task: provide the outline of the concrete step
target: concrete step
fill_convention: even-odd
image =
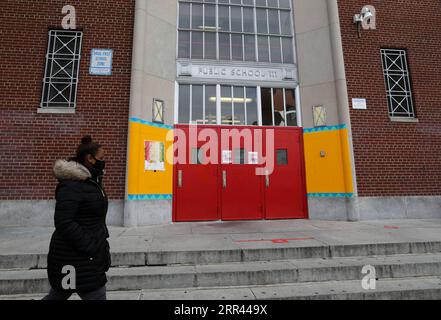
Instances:
[[[378,279],[435,276],[441,276],[441,254],[421,254],[419,255],[402,255],[363,257],[347,257],[328,259],[305,259],[264,262],[260,261],[254,262],[228,263],[207,265],[150,267],[112,268],[108,273],[108,291],[128,291],[146,289],[156,289],[200,287],[239,286],[273,285],[287,283],[360,280],[364,277],[361,272],[364,265],[375,266]],[[29,294],[48,291],[49,287],[45,270],[2,270],[0,274],[0,295],[9,294]]]
[[[112,267],[118,267],[127,266],[131,267],[177,265],[198,265],[243,262],[267,261],[316,258],[325,258],[367,256],[402,254],[422,254],[441,253],[441,242],[401,242],[399,243],[388,243],[340,245],[299,246],[291,243],[260,247],[222,250],[206,250],[180,251],[112,252]],[[9,254],[0,256],[0,269],[45,269],[47,265],[47,254]]]
[[[441,277],[418,277],[416,278],[406,278],[384,279],[377,281],[375,290],[364,290],[359,280],[317,282],[295,283],[261,286],[237,287],[195,288],[171,289],[163,289],[157,290],[147,289],[132,291],[114,291],[107,294],[109,300],[180,300],[184,301],[197,300],[214,300],[218,301],[239,300],[352,300],[441,300]],[[0,296],[0,300],[41,300],[46,294],[32,294],[30,295],[12,295]],[[79,300],[78,295],[73,295],[71,300]]]

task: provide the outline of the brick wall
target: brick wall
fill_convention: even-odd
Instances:
[[[0,200],[44,200],[53,198],[56,181],[52,174],[52,167],[55,160],[72,156],[83,135],[90,134],[106,148],[108,165],[105,185],[111,199],[124,199],[126,154],[129,103],[134,10],[134,1],[130,0],[109,1],[105,0],[46,0],[42,1],[24,0],[1,0],[0,16]],[[72,115],[55,115],[37,114],[41,95],[49,28],[60,28],[63,16],[62,7],[68,4],[75,6],[77,13],[77,28],[84,31],[83,45],[76,113]],[[88,75],[90,54],[92,48],[114,48],[113,75],[109,77],[93,76]]]
[[[394,1],[374,0],[369,2],[358,0],[339,0],[340,17],[350,102],[354,98],[368,98],[368,110],[351,110],[357,177],[360,196],[404,196],[441,195],[441,7],[441,2],[436,0],[404,1]],[[388,48],[407,49],[416,111],[419,123],[404,123],[390,122],[380,53],[381,47]],[[377,14],[377,30],[362,30],[362,39],[358,38],[356,26],[351,22],[354,14],[359,13],[366,3],[375,6]]]

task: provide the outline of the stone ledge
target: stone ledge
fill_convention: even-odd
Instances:
[[[76,113],[76,109],[74,108],[38,108],[37,110],[37,114],[74,114]]]

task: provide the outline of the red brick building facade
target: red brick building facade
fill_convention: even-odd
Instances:
[[[0,173],[0,225],[52,225],[55,181],[52,171],[53,162],[73,156],[82,136],[89,134],[106,148],[107,170],[105,184],[111,203],[111,224],[133,226],[171,222],[174,180],[172,171],[163,176],[146,171],[145,142],[158,139],[179,122],[179,104],[194,108],[194,101],[206,101],[195,107],[206,111],[208,86],[214,99],[217,119],[222,117],[222,100],[241,101],[255,103],[257,124],[263,126],[261,92],[269,92],[267,112],[273,117],[275,103],[272,95],[283,90],[284,101],[281,107],[286,118],[288,107],[305,133],[313,133],[305,150],[305,158],[310,158],[308,192],[309,217],[313,219],[346,220],[389,218],[441,218],[441,73],[437,70],[441,64],[441,3],[435,0],[405,1],[374,0],[369,3],[359,0],[246,0],[242,1],[152,0],[62,0],[3,0],[0,5]],[[76,101],[69,112],[48,112],[40,105],[45,98],[44,90],[51,39],[51,30],[63,31],[62,22],[66,15],[62,10],[67,4],[76,8],[76,32],[81,34],[82,40]],[[93,75],[90,69],[93,49],[113,49],[112,71],[110,75]],[[367,4],[373,7],[376,26],[373,30],[360,29],[360,38],[354,18]],[[223,96],[222,88],[254,89],[251,99]],[[206,57],[205,50],[219,49],[221,35],[227,45],[230,58],[221,58],[221,53]],[[236,27],[243,31],[226,33],[214,24],[227,21],[233,26],[232,7],[236,13]],[[235,61],[232,40],[243,41],[242,57]],[[367,110],[353,109],[352,99],[367,99]],[[249,75],[262,74],[269,70],[276,76],[273,80],[256,79]],[[205,67],[209,70],[224,70],[212,78],[200,71]],[[247,44],[255,56],[246,60],[245,38],[252,42]],[[242,77],[228,75],[229,67],[242,71]],[[402,116],[403,103],[407,105],[408,116]],[[151,114],[156,112],[163,121],[155,121]],[[200,100],[192,97],[202,87]],[[269,61],[259,60],[259,55],[265,56],[266,49]],[[191,90],[187,98],[179,90]],[[335,175],[328,175],[330,168],[335,168]],[[399,87],[406,98],[400,100]],[[394,60],[397,51],[401,60]],[[206,35],[212,42],[204,43]]]
[[[384,1],[376,0],[369,2],[376,8],[376,30],[362,30],[360,39],[352,18],[367,2],[358,0],[339,1],[340,21],[349,98],[367,98],[368,110],[350,110],[358,192],[360,197],[381,196],[435,196],[441,194],[441,97],[440,93],[441,77],[439,70],[441,63],[441,4],[437,1],[428,0],[416,1]],[[390,49],[405,49],[407,53],[416,118],[419,122],[392,122],[388,113],[388,104],[380,50],[385,48]]]
[[[107,1],[98,0],[86,1],[73,0],[68,3],[76,7],[77,29],[83,32],[83,40],[76,110],[74,114],[45,114],[37,113],[42,95],[42,81],[44,74],[49,29],[61,29],[61,23],[64,16],[62,9],[67,3],[61,0],[43,1],[26,1],[6,0],[1,2],[0,19],[0,104],[0,200],[45,200],[53,199],[56,182],[52,173],[52,166],[55,160],[72,156],[82,136],[90,133],[97,142],[102,141],[105,146],[109,163],[106,187],[111,199],[124,199],[129,104],[134,12],[134,1],[129,0]],[[90,55],[92,48],[113,48],[114,53],[112,77],[93,76],[89,74]]]

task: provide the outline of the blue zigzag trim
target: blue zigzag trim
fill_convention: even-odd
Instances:
[[[165,129],[172,129],[175,127],[168,125],[156,123],[151,122],[142,120],[137,118],[131,118],[130,121],[133,122],[138,123],[155,127]]]
[[[353,193],[310,193],[309,192],[308,197],[329,198],[349,198],[353,197]]]
[[[170,200],[172,199],[172,195],[168,194],[160,195],[161,194],[156,195],[153,194],[149,195],[128,195],[128,200]]]
[[[347,128],[347,126],[346,124],[342,124],[342,125],[331,126],[314,128],[304,129],[304,133],[313,133],[318,132],[333,131],[345,129]]]

